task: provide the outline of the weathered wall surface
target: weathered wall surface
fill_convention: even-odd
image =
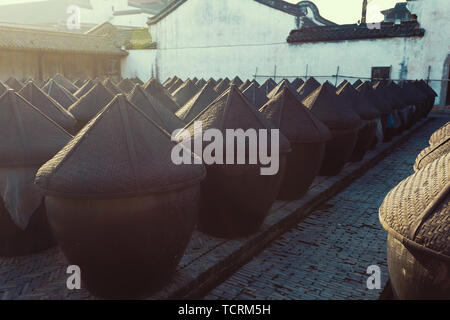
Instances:
[[[136,77],[145,82],[153,75],[155,74],[155,69],[156,50],[128,50],[129,55],[126,58],[122,60],[121,69],[123,78],[134,78]]]
[[[5,50],[0,50],[0,81],[4,81],[12,76],[20,80],[25,80],[30,77],[34,79],[43,80],[47,80],[57,73],[61,73],[69,79],[74,79],[78,78],[82,79],[99,77],[110,77],[114,79],[119,79],[120,75],[120,57],[98,55],[92,54],[75,54],[52,52]]]
[[[410,3],[410,10],[417,15],[425,34],[424,38],[395,38],[389,39],[289,44],[285,41],[289,32],[297,26],[295,17],[250,0],[189,0],[155,25],[150,26],[152,37],[158,46],[156,60],[148,60],[147,66],[156,61],[158,78],[162,80],[174,75],[184,78],[196,76],[206,78],[233,77],[237,75],[244,79],[252,78],[256,71],[260,75],[274,75],[276,69],[277,76],[303,76],[308,65],[308,74],[316,76],[330,76],[335,74],[338,66],[342,75],[361,77],[370,77],[372,66],[392,66],[392,77],[412,79],[428,77],[428,66],[431,65],[430,79],[443,79],[445,59],[450,51],[450,41],[448,35],[450,16],[450,2],[446,0],[419,0]],[[442,96],[440,101],[445,99],[446,87],[439,82],[431,82],[432,87]],[[320,81],[333,80],[333,78],[319,77]]]

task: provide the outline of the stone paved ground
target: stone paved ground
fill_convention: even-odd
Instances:
[[[416,133],[407,141],[350,186],[281,237],[237,272],[207,295],[204,299],[378,299],[382,290],[368,290],[366,285],[367,277],[366,271],[368,266],[377,265],[381,268],[382,289],[386,285],[388,278],[386,255],[386,233],[378,222],[378,209],[387,193],[402,180],[413,173],[413,164],[418,153],[428,145],[429,136],[450,118],[438,117]]]

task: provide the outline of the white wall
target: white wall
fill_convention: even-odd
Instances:
[[[155,73],[155,69],[156,50],[128,50],[129,55],[126,58],[122,60],[121,71],[122,69],[122,78],[133,78],[138,77],[141,81],[145,82],[152,76],[152,72]]]
[[[304,75],[307,64],[310,75],[334,75],[339,65],[340,74],[361,77],[371,77],[371,66],[392,66],[392,78],[400,78],[402,65],[407,66],[406,78],[411,79],[422,78],[426,79],[428,75],[428,66],[432,65],[430,78],[442,80],[445,60],[450,51],[450,41],[448,35],[450,16],[450,0],[415,0],[410,10],[417,15],[422,28],[426,30],[424,38],[403,38],[295,44],[287,44],[286,39],[290,31],[296,27],[295,17],[250,0],[188,0],[172,13],[155,25],[150,26],[152,37],[158,46],[156,59],[159,79],[163,80],[174,75],[184,78],[196,76],[206,78],[233,77],[237,75],[243,79],[252,78],[258,67],[258,74],[273,75],[276,65],[277,75]],[[436,92],[441,93],[441,82],[431,82]],[[331,78],[318,78],[318,80],[334,80]],[[258,82],[265,79],[257,78]]]

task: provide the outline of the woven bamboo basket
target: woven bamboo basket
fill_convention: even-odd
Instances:
[[[436,145],[440,143],[444,140],[449,138],[450,136],[450,122],[447,122],[445,125],[433,133],[434,134],[430,137],[429,142],[430,146],[432,146]]]
[[[387,254],[389,273],[395,297],[402,299],[450,299],[450,174],[450,153],[431,163],[396,186],[386,197],[378,212],[381,224],[388,231],[387,248]]]
[[[450,153],[450,137],[443,140],[438,144],[428,147],[421,151],[417,157],[414,165],[414,169],[416,172],[420,170],[430,163],[439,158],[449,153]]]

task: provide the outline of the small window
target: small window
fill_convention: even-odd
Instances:
[[[390,79],[391,69],[391,67],[372,67],[372,81],[382,79]]]

